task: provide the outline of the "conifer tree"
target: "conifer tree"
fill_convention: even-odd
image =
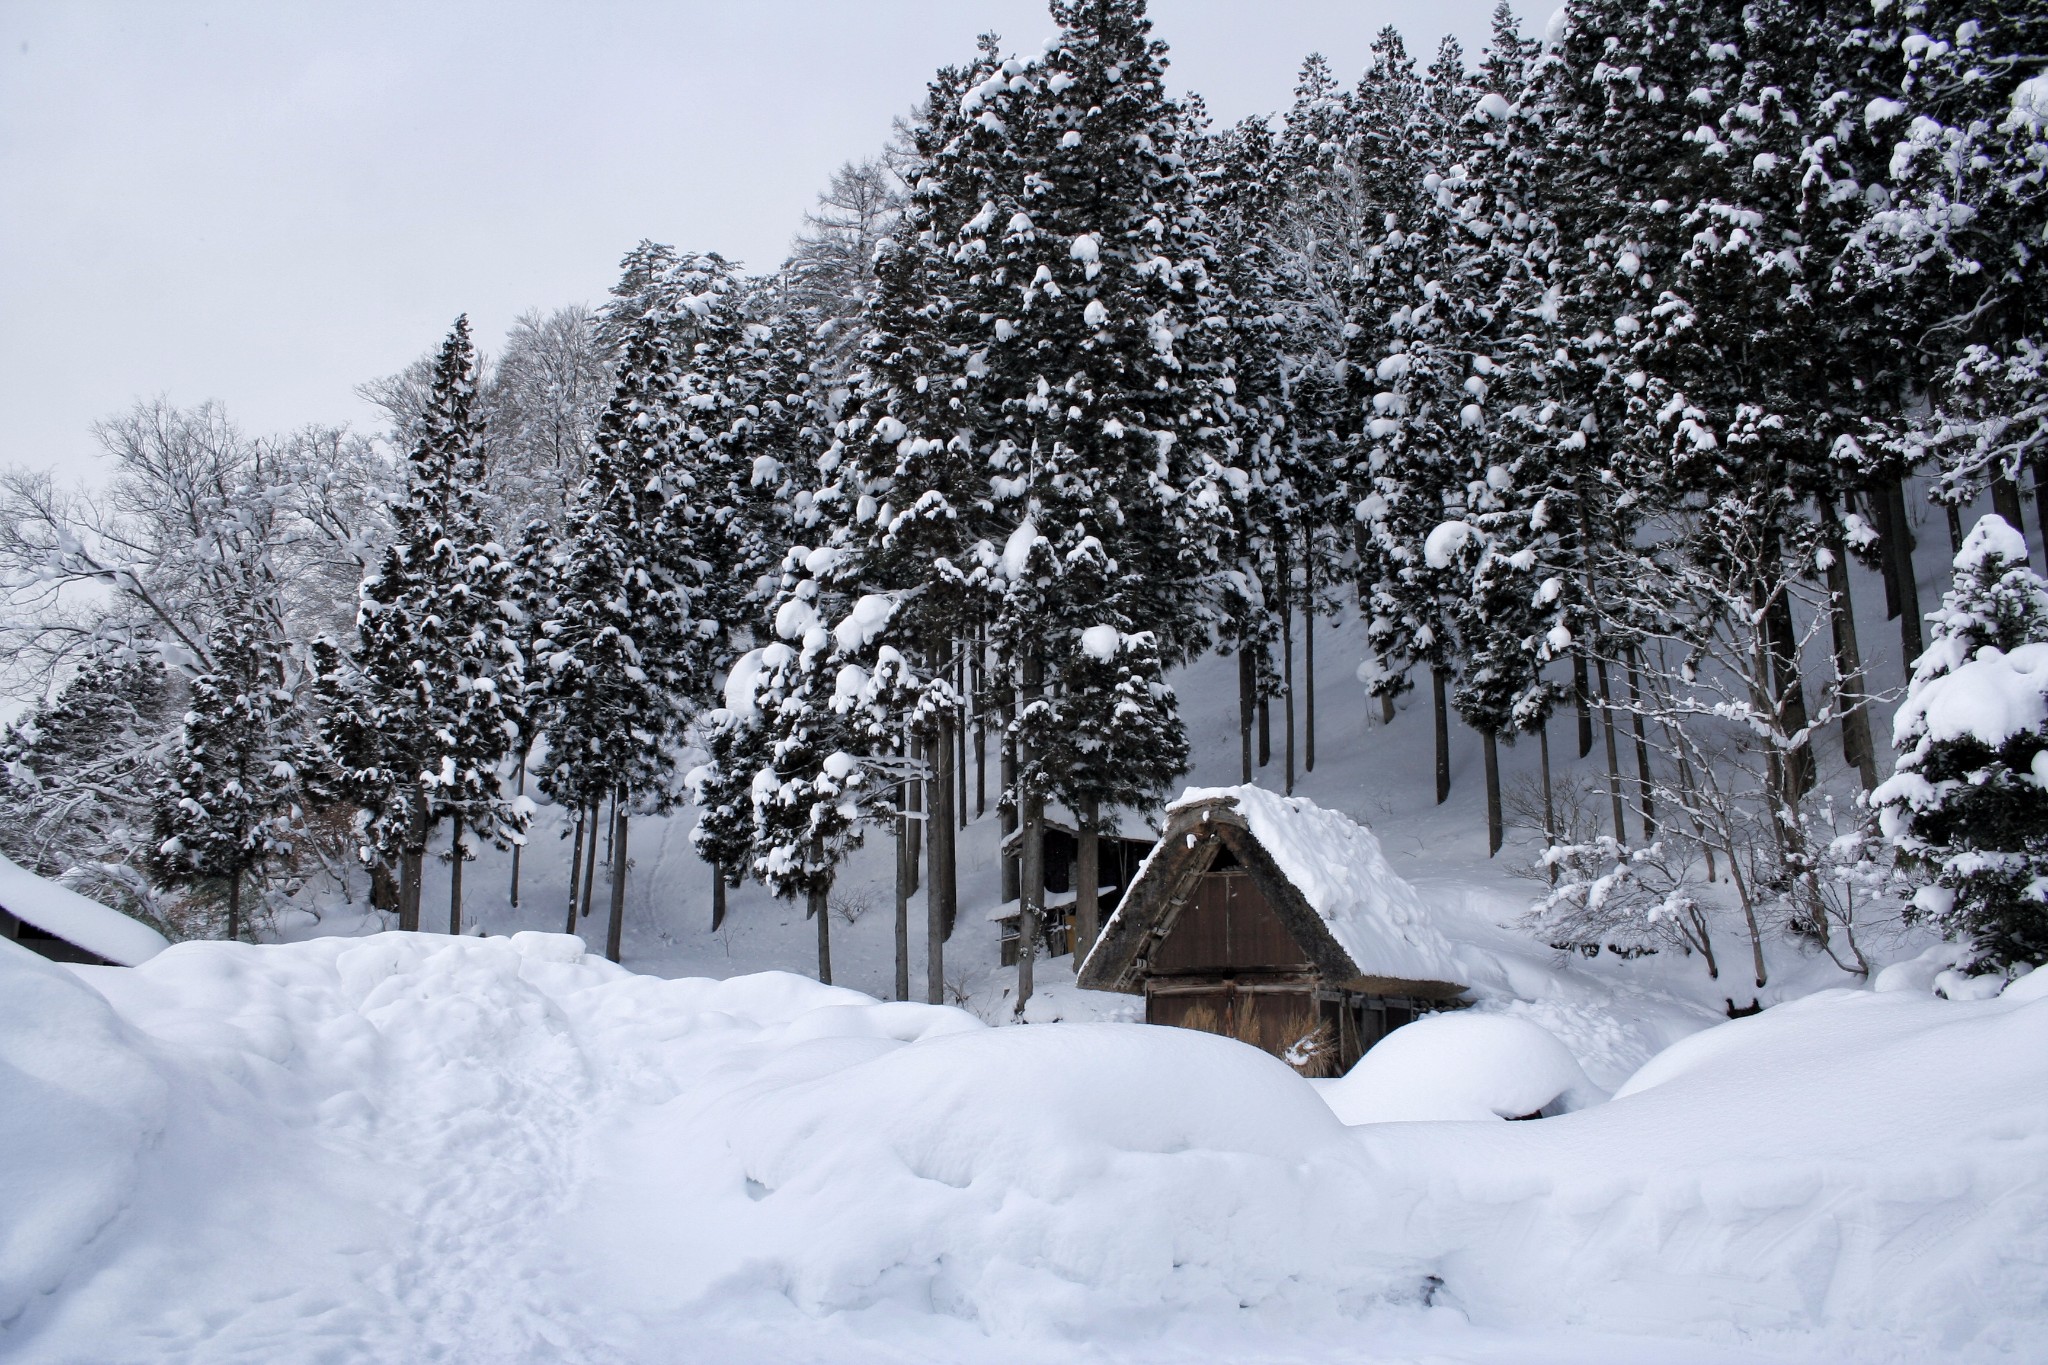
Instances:
[[[670,484],[684,422],[671,319],[658,309],[643,315],[632,328],[616,386],[590,457],[591,475],[580,491],[557,582],[554,617],[542,627],[548,757],[541,788],[558,803],[585,812],[592,840],[603,803],[611,801],[611,893],[606,952],[614,962],[621,956],[630,815],[666,812],[679,795],[674,753],[708,686],[706,660],[711,629],[702,616],[704,563],[692,538],[678,533]]]
[[[1947,933],[1970,944],[1973,966],[1989,969],[2048,962],[2048,909],[2040,889],[2048,879],[2048,801],[2044,801],[2040,774],[2048,762],[2048,725],[2026,718],[2048,713],[2048,584],[2028,568],[2026,542],[1994,514],[1979,521],[1954,561],[1954,584],[1933,619],[1929,649],[1919,660],[1894,726],[1899,756],[1894,775],[1873,793],[1886,835],[1897,843],[1902,859],[1928,878],[1913,904]]]
[[[406,499],[390,508],[395,540],[361,588],[356,641],[344,664],[336,651],[324,650],[318,683],[328,702],[325,739],[341,792],[358,802],[364,857],[398,865],[400,928],[419,928],[422,859],[434,826],[452,815],[460,827],[497,833],[518,828],[518,816],[504,799],[499,770],[517,726],[523,691],[522,661],[507,634],[504,597],[510,565],[478,516],[476,497],[485,473],[483,431],[476,409],[476,360],[465,318],[459,319],[436,359],[407,475]],[[459,903],[451,903],[451,925],[458,928]]]
[[[224,881],[227,895],[225,936],[232,941],[243,936],[245,884],[294,851],[301,811],[298,787],[300,745],[292,727],[297,713],[288,665],[268,622],[246,602],[216,625],[208,640],[209,667],[193,678],[178,747],[154,796],[154,869],[167,882]]]

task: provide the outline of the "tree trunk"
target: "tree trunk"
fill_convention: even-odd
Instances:
[[[984,695],[987,689],[986,678],[987,671],[985,649],[978,636],[975,654],[975,675],[977,687],[974,715],[974,753],[977,818],[985,817],[987,811],[986,766],[987,727],[984,709]]]
[[[449,932],[451,936],[460,936],[462,929],[463,855],[462,835],[463,827],[460,818],[453,820],[451,840],[451,874]]]
[[[1395,702],[1394,693],[1390,690],[1382,693],[1379,698],[1380,708],[1380,717],[1382,725],[1391,725],[1395,717]]]
[[[1451,786],[1448,734],[1448,712],[1446,692],[1446,670],[1440,665],[1432,664],[1431,669],[1435,748],[1436,804],[1441,805],[1447,800]]]
[[[1655,840],[1657,831],[1649,752],[1642,709],[1637,648],[1631,645],[1625,657],[1625,672],[1631,707],[1631,722],[1638,773],[1640,807],[1645,845]]]
[[[1282,678],[1284,734],[1283,757],[1283,791],[1290,796],[1293,792],[1297,778],[1292,581],[1291,565],[1283,549],[1279,570],[1280,597],[1279,601],[1282,647]]]
[[[241,930],[241,897],[242,875],[237,871],[230,874],[228,881],[228,905],[227,938],[229,942],[239,941]]]
[[[964,830],[970,822],[968,796],[966,788],[968,716],[964,711],[949,720],[947,727],[949,742],[949,762],[946,783],[949,795],[949,804],[956,809],[958,829]],[[964,679],[967,668],[964,657],[959,668],[963,676],[962,694],[964,700],[967,695]]]
[[[1910,681],[1914,664],[1925,648],[1917,585],[1911,557],[1911,535],[1901,479],[1893,478],[1886,489],[1894,531],[1889,543],[1901,608],[1901,632],[1906,678]]]
[[[1100,816],[1099,804],[1092,798],[1085,800],[1079,815],[1077,844],[1075,897],[1075,919],[1072,950],[1077,974],[1099,931],[1099,908],[1098,901],[1100,840],[1097,826]]]
[[[2037,453],[2030,462],[2028,467],[2033,479],[2037,520],[2043,552],[2044,571],[2048,571],[2048,456]],[[1960,543],[1956,547],[1956,552],[1960,553]],[[1950,515],[1955,516],[1953,507]]]
[[[597,862],[598,824],[604,805],[600,797],[589,806],[588,826],[589,830],[585,845],[585,859],[580,916],[588,919],[594,899],[594,886]]]
[[[712,875],[712,915],[711,928],[712,932],[718,932],[721,928],[727,912],[727,887],[720,863],[714,861],[709,864]]]
[[[1497,735],[1495,729],[1489,728],[1483,732],[1489,859],[1499,853],[1504,841],[1504,825],[1499,772]]]
[[[945,999],[944,946],[950,931],[945,908],[936,892],[942,880],[935,874],[929,879],[934,891],[926,896],[927,976],[926,1001],[931,1004],[943,1004]],[[899,883],[905,888],[904,895],[907,904],[908,888],[913,879],[911,871],[907,866],[899,870]],[[907,837],[902,842],[903,857],[907,860],[911,857]],[[1006,876],[1008,864],[1005,859]]]
[[[510,906],[516,909],[519,904],[519,886],[524,843],[522,834],[512,843],[509,901]],[[517,771],[516,795],[523,797],[526,783],[526,759],[522,754]]]
[[[821,984],[832,985],[831,949],[830,938],[829,884],[817,884],[807,890],[807,916],[816,920],[817,932],[818,978]]]
[[[1573,650],[1573,690],[1577,720],[1578,757],[1583,759],[1592,752],[1594,737],[1586,652],[1582,648]]]
[[[1257,697],[1257,712],[1258,744],[1257,765],[1262,768],[1271,762],[1272,750],[1271,700],[1262,668],[1257,666],[1264,661],[1255,658],[1255,668],[1259,675],[1259,687]]]
[[[1033,989],[1033,967],[1043,926],[1045,870],[1044,863],[1044,800],[1035,783],[1025,780],[1019,783],[1021,814],[1021,868],[1017,995],[1013,1013],[1021,1019]],[[1035,703],[1043,690],[1043,664],[1034,654],[1025,662],[1020,700],[1020,713]],[[1036,752],[1027,748],[1020,753],[1021,766],[1027,774],[1036,764]]]
[[[925,781],[913,777],[909,782],[908,806],[913,815],[909,830],[911,849],[912,892],[918,891],[920,879],[918,868],[923,852],[925,819],[932,804],[928,799]],[[913,739],[912,757],[929,763],[931,745],[920,739]]]
[[[1898,556],[1894,553],[1893,544],[1897,531],[1894,524],[1888,483],[1866,491],[1872,521],[1878,536],[1878,563],[1885,594],[1887,620],[1898,619],[1902,610],[1897,574]]]
[[[1624,821],[1624,806],[1619,769],[1617,744],[1613,719],[1607,662],[1603,656],[1596,660],[1596,674],[1598,689],[1598,700],[1604,734],[1608,780],[1615,840],[1625,846],[1627,842]]]
[[[623,801],[615,796],[613,822],[613,854],[606,956],[611,962],[618,963],[622,961],[622,941],[628,858],[628,813]]]
[[[1809,730],[1809,714],[1805,699],[1796,632],[1789,594],[1780,590],[1769,597],[1764,623],[1770,648],[1770,662],[1775,695],[1772,700],[1782,731],[1787,737],[1802,735]],[[1811,790],[1818,778],[1810,735],[1787,753],[1788,792],[1795,801]],[[1768,554],[1770,572],[1783,575],[1782,562],[1774,536]]]
[[[1998,473],[1989,481],[1994,512],[2006,521],[2020,536],[2025,537],[2025,527],[2021,500],[2018,488],[2013,480],[2002,473]]]
[[[1018,831],[1021,802],[1016,791],[1017,769],[1017,747],[1011,723],[1017,713],[1014,697],[1006,696],[1001,711],[1004,722],[1003,744],[999,757],[999,783],[1003,801],[999,824],[1003,850],[1000,861],[1001,897],[1004,903],[1020,900],[1021,894],[1021,862],[1019,853],[1010,851],[1010,836]]]
[[[958,832],[948,820],[940,819],[933,826],[931,833],[931,863],[928,879],[927,897],[937,899],[943,937],[949,940],[956,926],[958,906],[957,851]],[[941,759],[933,774],[929,802],[933,809],[943,812],[952,809],[955,778],[952,763],[954,717],[944,716],[934,746]]]
[[[1253,773],[1252,729],[1255,706],[1254,696],[1255,680],[1253,660],[1248,643],[1241,642],[1238,655],[1239,714],[1241,782],[1251,784]]]
[[[574,837],[572,846],[571,872],[565,933],[572,934],[576,933],[580,904],[580,895],[586,820],[583,808],[579,807],[577,812]]]
[[[1556,847],[1556,825],[1546,719],[1538,727],[1540,768],[1543,805],[1545,849]],[[1548,866],[1548,880],[1554,886],[1558,876],[1555,864],[1551,862]]]
[[[909,1000],[909,924],[908,907],[911,896],[909,867],[908,814],[901,807],[904,793],[899,792],[899,814],[896,821],[894,897],[895,998],[904,1001]]]
[[[1315,565],[1313,535],[1312,531],[1304,553],[1303,662],[1304,740],[1303,773],[1313,772],[1316,757],[1315,668],[1314,643],[1317,599],[1314,572]]]
[[[1943,507],[1951,544],[1951,557],[1960,553],[1964,537],[1964,532],[1961,522],[1960,509],[1953,503],[1944,503]],[[2048,527],[2048,518],[2044,518],[2043,525]]]
[[[399,888],[399,927],[401,931],[418,932],[423,853],[419,848],[403,849],[399,856],[400,867]]]
[[[1865,683],[1854,614],[1846,541],[1831,498],[1820,509],[1825,544],[1831,561],[1825,573],[1830,597],[1830,618],[1836,678],[1835,707],[1841,718],[1842,745],[1845,762],[1856,768],[1865,791],[1873,791],[1878,781],[1876,755],[1865,696]]]
[[[391,912],[397,911],[400,904],[400,893],[389,860],[379,855],[369,864],[370,881],[369,904],[374,909]]]

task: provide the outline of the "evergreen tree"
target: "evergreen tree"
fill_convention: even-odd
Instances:
[[[1886,835],[1897,843],[1902,859],[1928,877],[1914,904],[1948,934],[1970,944],[1974,967],[1989,969],[2048,962],[2048,910],[2040,889],[2048,883],[2048,803],[2043,800],[2041,772],[2048,763],[2048,725],[2037,719],[2048,709],[2048,585],[2027,567],[2027,545],[2014,529],[1994,514],[1979,521],[1956,558],[1954,584],[1933,619],[1929,649],[1918,661],[1895,725],[1899,756],[1894,775],[1873,793]]]
[[[192,679],[180,743],[155,794],[153,868],[170,883],[224,881],[227,894],[226,937],[233,941],[244,935],[244,884],[294,852],[301,810],[298,792],[300,746],[292,728],[297,708],[287,663],[266,621],[246,603],[217,624],[208,641],[209,667]]]
[[[499,768],[518,727],[523,689],[521,659],[507,635],[504,598],[510,566],[478,515],[476,498],[484,477],[484,441],[476,406],[476,360],[465,317],[457,322],[438,356],[408,473],[405,501],[390,508],[395,540],[362,586],[356,640],[344,666],[336,651],[323,651],[319,682],[328,704],[325,736],[340,791],[360,804],[363,857],[398,865],[400,928],[419,928],[421,861],[435,825],[452,816],[460,828],[492,833],[519,828],[520,819],[503,797]],[[451,903],[451,925],[459,914],[459,900]]]
[[[621,955],[630,814],[668,811],[679,794],[675,755],[707,685],[706,656],[715,627],[702,616],[704,563],[686,525],[681,534],[671,506],[680,491],[671,486],[685,421],[679,362],[671,345],[674,321],[658,309],[641,316],[630,335],[615,389],[590,456],[591,474],[580,491],[556,581],[554,616],[541,627],[548,755],[540,786],[557,803],[583,812],[593,841],[600,809],[612,802],[612,870],[606,954],[616,962]]]

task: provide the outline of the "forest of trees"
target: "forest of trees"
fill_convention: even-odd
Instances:
[[[602,308],[526,314],[487,363],[459,320],[437,352],[363,391],[390,415],[381,441],[330,428],[252,439],[215,408],[146,403],[95,428],[116,473],[85,492],[10,474],[0,526],[15,681],[44,699],[4,737],[0,851],[189,936],[235,934],[310,881],[367,867],[373,901],[419,929],[423,860],[451,859],[450,930],[461,929],[462,866],[485,843],[518,849],[538,801],[570,813],[573,926],[608,881],[609,955],[619,957],[631,818],[695,807],[694,842],[719,893],[749,877],[808,904],[828,980],[833,876],[864,837],[897,841],[898,994],[909,994],[909,896],[925,890],[931,998],[958,907],[955,831],[993,806],[1021,852],[1002,877],[1034,945],[1045,905],[1040,824],[1063,807],[1082,833],[1078,943],[1093,940],[1093,841],[1121,808],[1153,813],[1188,762],[1170,674],[1210,650],[1237,660],[1242,776],[1290,789],[1316,763],[1315,623],[1348,608],[1372,707],[1427,687],[1443,801],[1453,722],[1483,736],[1491,847],[1504,839],[1498,745],[1538,746],[1549,888],[1538,919],[1559,942],[1674,941],[1714,958],[1714,907],[1727,906],[1761,985],[1764,937],[1788,930],[1860,972],[1859,906],[1890,895],[1970,942],[1987,967],[2048,958],[2048,669],[2006,667],[2034,709],[1998,735],[1901,726],[1899,774],[1872,701],[1926,687],[2048,640],[2048,591],[2026,562],[2048,524],[2048,8],[1967,0],[1573,0],[1538,40],[1502,5],[1485,51],[1415,53],[1389,28],[1355,83],[1311,55],[1285,112],[1224,127],[1173,97],[1142,0],[1054,0],[1055,39],[1020,56],[992,36],[936,76],[885,152],[836,174],[781,270],[751,277],[718,255],[642,242]],[[1552,804],[1552,739],[1605,766],[1595,820],[1569,819]],[[1852,606],[1880,593],[1913,675],[1871,676]],[[1912,506],[1944,508],[1956,584],[1915,581]],[[2000,518],[1972,533],[1963,513],[1984,498]]]

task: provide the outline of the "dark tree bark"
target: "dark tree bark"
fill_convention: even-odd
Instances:
[[[231,942],[239,941],[241,933],[241,900],[242,876],[239,871],[231,874],[228,879],[228,903],[227,940]]]
[[[938,904],[943,938],[949,940],[955,928],[958,908],[957,831],[948,820],[940,819],[933,825],[931,843],[931,864],[926,895]],[[949,716],[942,719],[935,746],[941,760],[933,773],[931,805],[942,812],[952,808],[955,780],[952,764],[954,719]]]
[[[2048,455],[2036,454],[2029,463],[2028,468],[2033,480],[2037,524],[2043,555],[2044,572],[2048,572]],[[1949,513],[1960,523],[1952,506]],[[1960,536],[1954,552],[1960,552]]]
[[[727,888],[721,865],[713,861],[710,865],[712,876],[712,915],[711,928],[714,933],[720,930],[727,913]]]
[[[571,871],[565,933],[572,934],[576,933],[580,906],[580,892],[586,830],[585,812],[580,806],[577,812],[574,837],[572,848]]]
[[[1483,731],[1488,843],[1490,858],[1498,854],[1504,842],[1504,827],[1498,758],[1497,732],[1489,728]]]
[[[418,932],[424,852],[420,848],[405,849],[400,853],[399,908],[399,927],[401,931]]]
[[[1846,543],[1841,524],[1831,503],[1821,508],[1823,534],[1831,562],[1826,571],[1826,582],[1830,595],[1830,619],[1837,684],[1835,705],[1840,714],[1844,760],[1857,770],[1865,791],[1874,790],[1878,780],[1876,754],[1867,706],[1863,703],[1866,687],[1855,621]]]
[[[1625,846],[1627,842],[1624,821],[1624,808],[1607,662],[1603,655],[1596,660],[1596,674],[1598,689],[1598,704],[1601,715],[1605,744],[1608,781],[1615,840]]]
[[[1043,930],[1045,873],[1044,860],[1044,798],[1034,782],[1019,782],[1019,804],[1021,808],[1021,868],[1017,994],[1013,1013],[1021,1018],[1033,990],[1035,956]],[[1034,655],[1025,662],[1019,707],[1029,708],[1043,691],[1043,663]],[[1036,753],[1027,749],[1019,754],[1023,769],[1027,774],[1036,762]]]
[[[1073,954],[1077,973],[1099,931],[1099,909],[1098,900],[1100,847],[1098,824],[1100,813],[1098,802],[1091,799],[1084,802],[1079,815],[1079,826],[1077,842]]]
[[[1255,659],[1255,667],[1260,675],[1260,685],[1257,697],[1257,709],[1258,749],[1257,762],[1259,767],[1267,766],[1271,762],[1272,752],[1271,700],[1266,687],[1263,668],[1256,668],[1259,661]]]
[[[1991,478],[1990,489],[1994,512],[2006,521],[2024,538],[2025,532],[2022,503],[2018,487],[2012,479],[2001,473]]]
[[[1637,648],[1631,645],[1625,657],[1625,672],[1631,709],[1631,721],[1638,774],[1639,794],[1644,843],[1649,843],[1656,838],[1657,826],[1652,788],[1652,774],[1641,701]]]
[[[449,932],[451,936],[459,936],[462,931],[463,859],[462,835],[463,827],[460,818],[454,820],[451,838],[451,874]]]
[[[1951,557],[1960,553],[1964,537],[1964,532],[1961,521],[1960,509],[1953,503],[1944,503],[1943,506],[1951,544]],[[2044,520],[2044,525],[2048,525],[2048,520]]]
[[[1546,719],[1538,728],[1540,769],[1543,805],[1545,849],[1556,847],[1556,827],[1551,768]],[[1548,865],[1548,878],[1551,884],[1555,885],[1558,875],[1555,863]]]
[[[581,918],[589,918],[594,900],[594,890],[597,862],[598,824],[603,808],[603,802],[601,797],[590,804],[588,824],[589,831],[585,847],[585,860],[580,911]]]
[[[1312,539],[1304,564],[1303,651],[1304,745],[1303,772],[1313,772],[1315,765],[1316,751],[1315,658],[1314,645],[1316,626],[1316,585],[1314,575],[1315,562]]]
[[[369,870],[370,878],[369,905],[374,909],[385,911],[396,911],[401,903],[397,881],[388,860],[379,855],[371,862]]]
[[[523,847],[523,840],[514,840],[511,851],[511,863],[509,901],[510,907],[517,908],[519,904],[519,889]],[[518,765],[517,774],[516,794],[523,797],[526,783],[526,758],[522,756]]]
[[[1253,693],[1256,685],[1253,660],[1248,643],[1240,643],[1238,654],[1239,716],[1241,781],[1247,785],[1252,781],[1253,767],[1252,734],[1255,705]]]
[[[615,797],[613,823],[613,855],[606,957],[616,964],[622,960],[623,919],[628,867],[628,815],[624,802]]]
[[[807,890],[807,917],[815,919],[817,930],[818,977],[821,984],[832,985],[829,896],[829,884],[821,884]]]
[[[923,855],[924,829],[931,804],[924,781],[914,778],[909,781],[909,808],[913,815],[909,830],[913,894],[919,888],[919,875],[918,866]],[[923,740],[913,740],[913,758],[929,762],[932,745]]]
[[[1582,759],[1591,753],[1594,742],[1594,733],[1587,659],[1583,648],[1573,652],[1573,691],[1577,720],[1578,757]]]
[[[1448,713],[1446,690],[1446,671],[1441,665],[1431,665],[1431,676],[1434,719],[1436,804],[1441,805],[1446,801],[1451,790]]]
[[[1009,851],[1011,835],[1017,831],[1019,823],[1018,803],[1014,798],[1017,770],[1017,746],[1010,725],[1016,713],[1014,698],[1006,696],[1001,711],[1004,733],[1000,757],[999,780],[1001,793],[1007,798],[1001,808],[999,828],[1004,850],[1001,857],[1001,893],[1004,903],[1020,900],[1021,894],[1021,860],[1018,853]]]
[[[910,956],[908,907],[911,896],[909,867],[908,814],[901,810],[903,793],[899,791],[899,814],[896,822],[894,895],[895,999],[907,1001],[909,997]]]
[[[1291,796],[1296,782],[1296,726],[1293,623],[1293,589],[1290,557],[1286,552],[1286,539],[1283,535],[1278,571],[1280,620],[1282,647],[1282,679],[1284,739],[1283,750],[1283,791]]]
[[[1906,677],[1910,681],[1913,665],[1925,648],[1917,584],[1911,557],[1912,545],[1909,519],[1906,512],[1902,479],[1891,479],[1886,490],[1894,531],[1888,542],[1899,598],[1902,645],[1905,653],[1904,665]]]
[[[1871,520],[1878,536],[1880,574],[1884,589],[1887,620],[1898,619],[1902,611],[1897,572],[1899,558],[1894,552],[1894,542],[1897,532],[1893,517],[1889,488],[1887,484],[1867,492]],[[1960,548],[1959,520],[1953,530],[1956,540],[1956,549]]]
[[[1769,598],[1764,621],[1769,648],[1776,706],[1783,731],[1794,736],[1808,730],[1809,720],[1798,654],[1798,643],[1789,595],[1780,591]],[[1787,755],[1788,793],[1796,800],[1811,790],[1818,778],[1810,738]],[[1778,569],[1775,543],[1770,552],[1774,569]]]

